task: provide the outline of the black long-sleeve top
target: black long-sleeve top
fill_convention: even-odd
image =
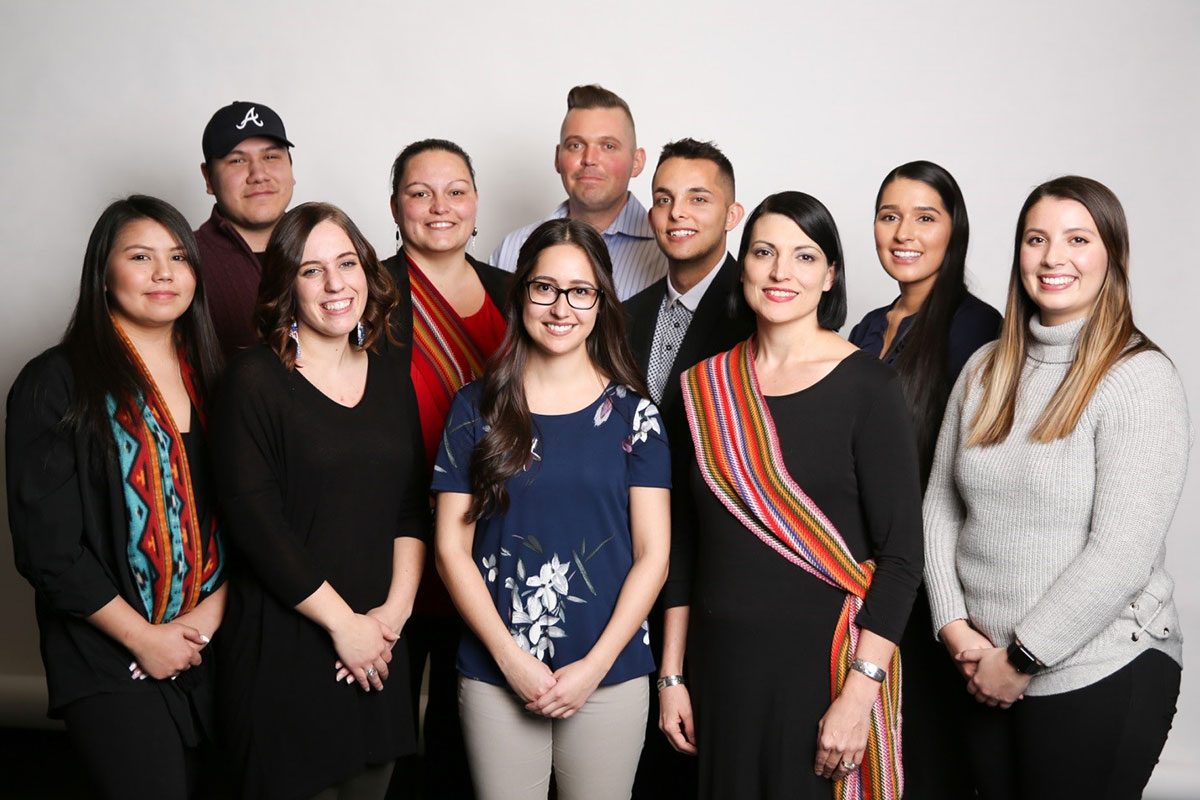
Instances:
[[[968,292],[953,316],[948,334],[947,349],[947,384],[952,385],[970,357],[983,345],[997,338],[1002,321],[1002,315],[991,306]],[[888,324],[886,315],[894,307],[894,303],[869,311],[852,330],[847,340],[891,366],[896,365],[907,344],[907,334],[916,319],[916,314],[903,318],[886,354],[881,352]]]
[[[74,376],[64,349],[58,345],[27,363],[11,388],[7,402],[6,453],[8,512],[17,569],[34,587],[41,651],[47,677],[50,717],[58,717],[62,708],[74,700],[102,693],[161,692],[186,741],[194,742],[194,723],[210,724],[194,718],[192,711],[206,712],[209,702],[209,653],[200,666],[186,671],[175,681],[131,680],[128,667],[134,655],[127,649],[85,619],[119,595],[137,610],[143,604],[125,553],[129,534],[123,490],[114,449],[63,422],[74,396]],[[208,513],[203,434],[197,429],[183,436],[193,474],[194,497],[202,518]]]

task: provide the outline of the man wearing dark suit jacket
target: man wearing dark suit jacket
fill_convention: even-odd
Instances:
[[[737,261],[727,253],[727,234],[742,220],[744,209],[736,200],[732,164],[714,144],[687,138],[664,145],[652,182],[653,197],[648,217],[658,245],[668,259],[668,275],[625,302],[631,347],[664,420],[672,450],[673,482],[678,485],[687,479],[692,450],[680,389],[680,375],[689,367],[746,339],[754,330],[753,315],[730,316],[729,294],[740,289]],[[633,798],[691,798],[696,796],[695,760],[673,751],[658,727],[658,696],[652,692],[646,741],[633,793]],[[657,661],[661,661],[662,610],[657,608],[651,614],[651,643]]]

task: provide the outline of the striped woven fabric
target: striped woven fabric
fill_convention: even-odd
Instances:
[[[422,359],[432,367],[447,398],[451,397],[464,385],[482,375],[485,358],[469,335],[458,315],[410,257],[408,261],[413,309],[413,331],[414,357]]]
[[[778,554],[824,582],[847,593],[833,637],[830,659],[831,699],[838,696],[857,648],[860,629],[854,622],[874,575],[874,561],[856,562],[835,526],[789,475],[784,464],[774,423],[759,388],[753,361],[753,338],[688,370],[682,378],[684,400],[700,471],[713,494],[743,525]],[[872,712],[866,756],[860,768],[834,784],[834,796],[840,800],[899,800],[903,787],[900,720],[901,667],[898,647]]]
[[[223,566],[224,556],[214,513],[205,527],[195,504],[190,468],[183,439],[146,366],[115,319],[114,328],[149,389],[149,393],[119,400],[109,393],[106,404],[120,468],[128,529],[126,554],[142,602],[144,615],[152,624],[167,622],[191,610],[218,585]],[[181,350],[179,356],[180,375],[202,427],[206,424],[202,404],[186,354]]]

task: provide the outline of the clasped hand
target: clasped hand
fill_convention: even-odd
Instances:
[[[335,679],[339,681],[345,680],[348,684],[357,682],[363,691],[382,690],[384,681],[389,677],[388,665],[392,658],[392,648],[399,637],[399,632],[375,615],[374,611],[367,614],[354,614],[341,626],[330,633],[339,659],[335,662]]]
[[[547,665],[528,653],[521,651],[516,653],[500,667],[510,686],[525,703],[526,710],[551,719],[567,719],[583,706],[604,677],[605,671],[597,667],[586,657],[552,672]]]
[[[129,646],[136,660],[129,665],[130,677],[138,681],[148,676],[157,680],[172,679],[185,670],[202,663],[201,652],[209,642],[209,638],[191,626],[178,621],[157,624],[146,624],[137,640]]]
[[[1018,672],[1009,662],[1005,648],[990,647],[967,650],[959,653],[955,658],[958,663],[965,665],[974,665],[974,671],[970,675],[967,685],[968,690],[977,701],[993,707],[1008,708],[1022,697],[1032,677]]]

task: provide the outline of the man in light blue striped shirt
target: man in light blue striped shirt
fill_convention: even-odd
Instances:
[[[572,87],[567,98],[568,110],[563,122],[555,155],[555,166],[568,197],[547,219],[568,217],[588,223],[601,232],[613,264],[613,279],[620,300],[625,300],[663,277],[667,269],[666,258],[658,248],[644,207],[628,190],[629,181],[640,173],[645,164],[645,151],[637,146],[633,119],[627,104],[619,96],[597,85]],[[518,253],[527,238],[543,220],[525,226],[508,234],[492,254],[491,263],[510,272],[515,270]]]

